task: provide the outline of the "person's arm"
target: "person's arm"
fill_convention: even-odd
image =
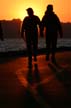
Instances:
[[[42,32],[44,32],[44,28],[45,24],[44,25],[45,21],[45,18],[43,16],[40,27],[40,31],[41,37],[44,37],[44,33]]]
[[[40,38],[40,27],[41,23],[39,17],[36,17],[37,21],[38,29],[38,35]]]
[[[59,30],[60,38],[64,37],[63,36],[63,32],[62,27],[60,22],[59,26]]]
[[[61,38],[63,37],[63,33],[62,28],[61,26],[59,31],[60,35],[60,39]]]
[[[3,41],[4,40],[3,36],[3,32],[1,24],[1,21],[0,23],[0,40]]]
[[[61,23],[58,17],[57,17],[58,29],[60,37],[61,39],[63,36],[63,32],[62,28]]]

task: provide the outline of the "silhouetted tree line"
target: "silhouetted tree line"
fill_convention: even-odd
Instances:
[[[22,22],[20,19],[14,19],[12,20],[1,20],[3,30],[4,38],[21,38],[20,33],[21,26]],[[71,38],[71,23],[62,23],[63,33],[64,37],[63,35],[63,38]]]

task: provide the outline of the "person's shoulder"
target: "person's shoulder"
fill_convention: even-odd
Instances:
[[[57,14],[53,12],[54,16],[58,18],[58,15]]]
[[[52,17],[57,20],[59,19],[58,15],[57,14],[53,12],[53,13]]]
[[[24,21],[30,18],[27,16],[25,16],[23,20]]]
[[[38,19],[40,18],[36,15],[33,16],[37,19]]]

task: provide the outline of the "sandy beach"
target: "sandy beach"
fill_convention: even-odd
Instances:
[[[61,51],[56,53],[56,58],[57,64],[61,67],[57,69],[50,68],[52,67],[48,64],[52,62],[51,61],[47,62],[45,59],[45,53],[38,54],[37,58],[37,62],[35,63],[32,56],[33,63],[32,61],[32,69],[28,69],[28,60],[27,56],[14,56],[16,57],[11,56],[7,58],[5,57],[1,59],[3,59],[3,63],[1,60],[0,67],[0,107],[3,108],[22,108],[22,107],[27,108],[31,107],[32,108],[41,108],[41,103],[43,103],[43,108],[47,108],[46,105],[46,103],[49,107],[50,108],[71,108],[71,51]],[[36,96],[34,95],[36,89],[38,95]],[[32,89],[32,92],[31,92],[29,87],[33,88]],[[31,84],[30,85],[30,86],[27,85]]]

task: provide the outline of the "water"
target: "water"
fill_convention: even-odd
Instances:
[[[6,39],[3,41],[0,40],[0,52],[4,52],[13,51],[20,51],[24,49],[25,51],[26,49],[26,45],[25,41],[21,38],[20,39],[18,38],[12,39],[14,38],[10,39]],[[64,39],[58,39],[57,43],[57,47],[61,47],[59,46],[63,47],[61,46],[67,47],[71,47],[71,39],[67,38],[69,39],[65,38],[66,39],[62,38]],[[45,40],[44,38],[39,38],[38,45],[39,50],[41,48],[45,48],[46,47]]]

